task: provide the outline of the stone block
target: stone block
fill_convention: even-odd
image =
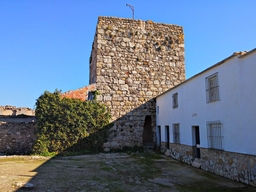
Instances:
[[[192,162],[192,166],[200,169],[201,168],[201,164],[198,158],[197,158]]]
[[[152,96],[154,94],[150,91],[149,91],[147,92],[146,93],[147,96]]]
[[[128,38],[123,38],[123,41],[126,42],[130,42],[130,39]]]
[[[103,148],[109,148],[110,146],[110,144],[108,143],[104,143],[103,146]]]
[[[109,152],[110,150],[110,148],[104,148],[104,152]]]
[[[126,84],[124,85],[120,85],[120,90],[124,90],[122,91],[127,90],[128,90],[128,85]]]
[[[110,96],[106,96],[108,95],[104,96],[104,101],[111,101],[112,99],[112,97]]]
[[[154,83],[156,85],[160,84],[159,83],[159,80],[155,80]]]
[[[166,149],[165,153],[164,153],[168,158],[170,155],[171,150],[170,149]]]
[[[124,80],[120,80],[118,81],[119,85],[125,84],[125,81]]]

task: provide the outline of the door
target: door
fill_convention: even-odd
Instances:
[[[192,129],[192,133],[193,139],[192,137],[193,145],[193,150],[194,158],[200,158],[200,131],[199,126],[193,126]]]
[[[169,126],[165,126],[165,130],[166,140],[166,148],[169,149],[170,141],[170,135]]]
[[[157,126],[157,148],[160,149],[161,147],[161,126]]]
[[[146,116],[145,119],[143,133],[143,146],[148,147],[152,147],[154,146],[153,141],[153,133],[151,123],[152,123],[151,116]]]

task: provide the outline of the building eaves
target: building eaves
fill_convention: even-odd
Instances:
[[[186,80],[175,86],[169,89],[156,97],[156,98],[162,95],[163,95],[168,92],[186,83],[199,76],[207,71],[211,70],[212,69],[225,63],[226,61],[235,57],[240,57],[245,54],[250,53],[248,52],[234,52],[233,54],[217,63],[202,71]]]
[[[243,52],[245,53],[239,56],[238,57],[238,58],[242,58],[247,56],[252,53],[256,51],[256,48],[252,49],[251,51],[245,52]]]

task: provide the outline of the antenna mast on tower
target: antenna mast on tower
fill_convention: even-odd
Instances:
[[[126,4],[126,6],[129,6],[131,8],[133,16],[133,21],[134,19],[134,6],[130,5],[131,4]]]

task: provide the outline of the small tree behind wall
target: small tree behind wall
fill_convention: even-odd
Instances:
[[[36,154],[46,155],[50,153],[60,153],[64,151],[68,151],[69,148],[75,149],[71,147],[80,143],[86,144],[86,142],[80,142],[88,137],[88,141],[89,140],[94,143],[94,149],[100,150],[107,137],[107,131],[105,131],[103,135],[102,132],[103,128],[109,124],[110,114],[107,110],[105,106],[101,104],[96,101],[82,101],[77,99],[63,98],[61,96],[61,92],[57,90],[52,93],[46,91],[37,99],[36,106],[37,131],[36,132],[37,140],[35,144],[33,149],[33,153]],[[83,148],[88,150],[92,150],[89,145],[87,146],[79,146],[80,149]],[[93,135],[93,142],[89,137]],[[97,135],[98,132],[101,135]]]

